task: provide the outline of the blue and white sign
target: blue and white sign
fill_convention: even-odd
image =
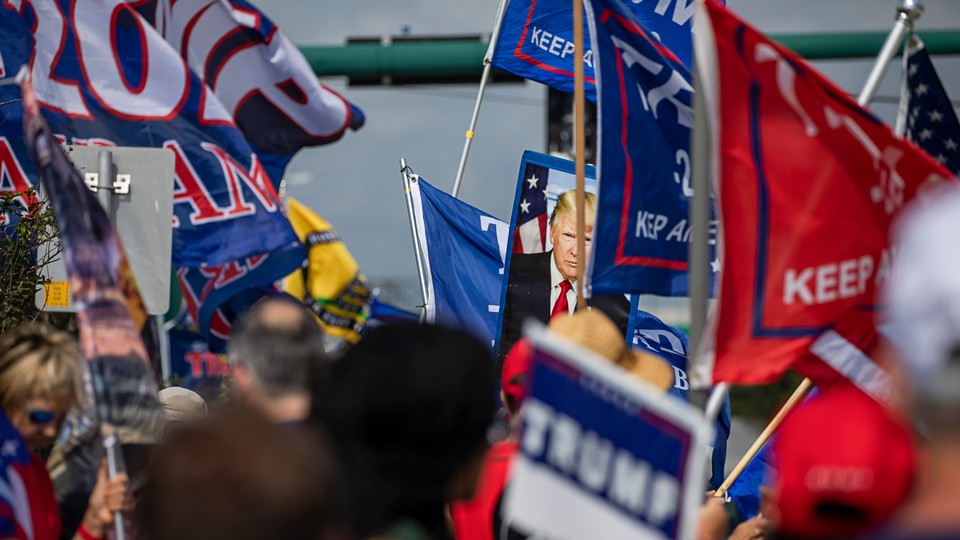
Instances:
[[[573,21],[571,3],[566,0],[512,0],[505,11],[498,41],[492,61],[494,66],[569,93],[573,93],[574,51]],[[692,31],[695,0],[628,0],[623,5],[682,63],[688,67],[692,66]],[[585,41],[584,68],[586,97],[592,101],[596,101],[594,52],[586,40],[587,25],[584,23]]]
[[[706,448],[712,439],[712,429],[696,408],[671,397],[665,397],[641,381],[625,376],[622,370],[585,350],[549,334],[541,325],[527,327],[534,349],[528,380],[528,396],[524,402],[521,444],[505,499],[505,518],[515,529],[555,540],[591,538],[618,539],[655,538],[687,538],[693,534],[697,509],[702,499]]]
[[[409,182],[413,203],[414,216],[419,244],[423,255],[427,280],[426,321],[464,329],[490,345],[496,352],[502,315],[501,303],[505,293],[506,281],[505,265],[509,235],[509,229],[507,224],[431,186],[421,178],[414,176]]]
[[[599,100],[598,176],[600,185],[595,240],[586,274],[585,284],[588,295],[635,293],[668,296],[687,296],[688,247],[692,232],[688,217],[688,206],[693,194],[691,179],[690,139],[693,121],[691,73],[656,41],[624,3],[616,0],[589,0],[585,5],[591,32],[598,78]],[[715,244],[716,224],[713,220],[711,242]],[[714,273],[719,269],[719,261],[714,260]]]

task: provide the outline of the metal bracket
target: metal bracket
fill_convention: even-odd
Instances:
[[[112,186],[114,193],[123,195],[130,193],[131,174],[118,174],[115,179]],[[84,182],[91,191],[96,192],[99,188],[99,178],[98,173],[89,172],[84,174]]]

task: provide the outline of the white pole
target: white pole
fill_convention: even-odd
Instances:
[[[921,0],[901,0],[899,5],[896,23],[890,32],[879,54],[864,86],[857,100],[858,104],[865,107],[871,102],[891,61],[895,57],[898,48],[905,35],[912,30],[913,24],[923,13],[924,7]]]
[[[503,16],[508,0],[501,0],[498,10],[494,28],[487,51],[483,60],[484,65],[477,97],[475,103],[469,127],[466,132],[464,144],[453,189],[451,193],[454,198],[458,197],[462,182],[468,156],[474,136],[482,101],[492,68],[492,57],[501,28]]]
[[[729,392],[729,385],[726,383],[720,383],[714,387],[709,397],[705,411],[705,416],[707,420],[712,422],[716,420],[720,413],[726,398]]]
[[[427,293],[427,285],[422,254],[418,237],[409,177],[410,170],[405,159],[401,158],[400,162],[402,179],[410,226],[417,266],[422,303],[423,301],[420,320],[423,322],[426,315]]]
[[[690,325],[690,350],[696,352],[700,349],[706,327],[710,282],[710,247],[709,242],[710,196],[711,192],[710,175],[711,145],[705,98],[702,91],[703,86],[700,73],[695,73],[694,78],[694,126],[691,136],[692,176],[693,195],[690,201],[689,212],[692,234],[689,246],[688,279],[688,290],[691,314]]]
[[[913,38],[912,27],[910,34],[904,43],[902,57],[900,98],[894,132],[897,136],[902,137],[905,135],[907,126],[909,111],[910,100],[909,87],[909,75],[908,70],[910,49]]]

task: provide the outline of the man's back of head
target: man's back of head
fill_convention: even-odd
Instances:
[[[267,414],[277,421],[295,421],[305,417],[309,409],[309,391],[317,371],[326,359],[324,351],[324,333],[312,315],[300,304],[292,300],[273,298],[261,302],[246,312],[236,324],[228,347],[230,360],[234,368],[234,390],[237,397],[264,409]]]

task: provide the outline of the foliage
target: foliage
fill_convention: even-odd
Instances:
[[[53,211],[49,201],[38,199],[35,190],[31,189],[20,193],[0,192],[0,335],[23,323],[36,320],[41,312],[35,305],[35,295],[49,279],[47,265],[59,258],[61,248]]]
[[[790,370],[778,381],[770,385],[758,386],[736,386],[731,388],[731,409],[734,416],[751,419],[765,425],[772,419],[801,383],[804,377]]]

